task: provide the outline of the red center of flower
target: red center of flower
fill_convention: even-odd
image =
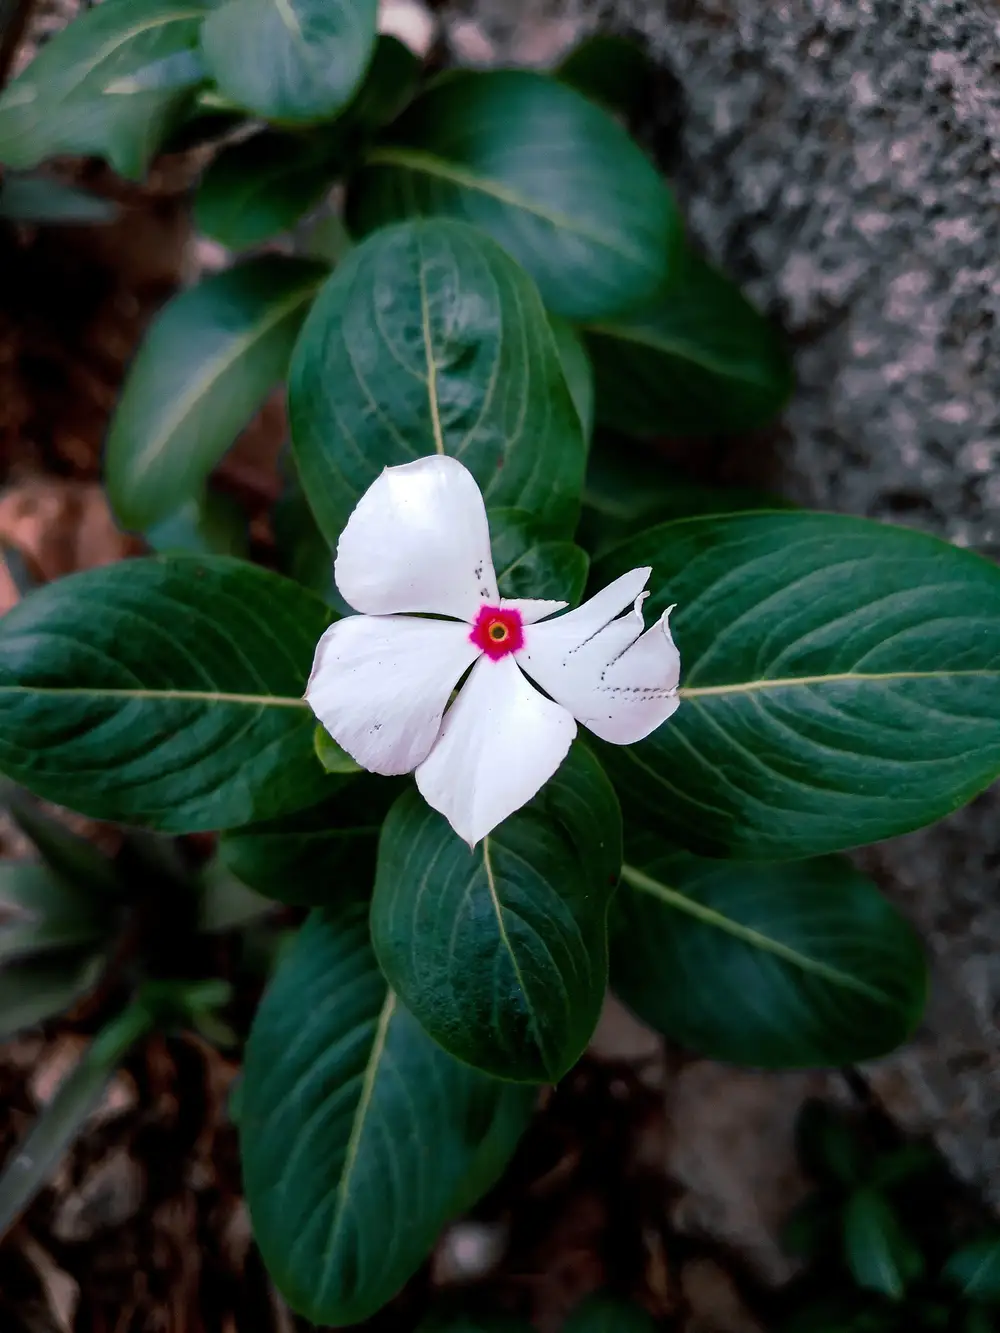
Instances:
[[[515,652],[523,646],[524,638],[520,611],[483,605],[471,629],[470,640],[490,658],[496,660],[511,652]]]

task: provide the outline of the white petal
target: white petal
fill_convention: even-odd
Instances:
[[[386,468],[360,499],[340,536],[334,570],[336,585],[348,604],[362,613],[376,615],[409,612],[435,613],[473,621],[482,602],[496,603],[498,596],[484,501],[472,474],[455,458],[435,455],[395,467]]]
[[[426,757],[440,732],[442,716],[452,689],[480,651],[469,640],[469,626],[459,622],[407,617],[375,617],[349,616],[334,623],[323,635],[317,648],[305,696],[315,715],[337,743],[365,768],[384,775],[410,772]]]
[[[639,592],[651,573],[644,567],[621,577],[575,611],[554,620],[534,625],[525,634],[524,648],[516,655],[519,664],[552,698],[566,707],[582,723],[602,739],[619,744],[630,744],[648,735],[677,709],[680,660],[669,631],[667,612],[644,634],[641,606],[648,594]],[[615,620],[611,618],[622,608],[623,598],[635,598],[631,611]]]
[[[532,624],[566,607],[568,603],[564,601],[540,599],[511,599],[503,598],[500,602],[501,608],[516,610],[520,615],[523,624]]]
[[[459,836],[473,846],[502,821],[532,798],[563,762],[576,732],[576,724],[567,710],[538,693],[524,677],[510,654],[495,661],[481,656],[445,718],[438,741],[415,773],[417,786],[427,802],[446,817]]]

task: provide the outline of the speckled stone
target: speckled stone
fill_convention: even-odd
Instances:
[[[666,78],[646,133],[675,187],[693,236],[787,332],[794,346],[799,387],[775,442],[737,458],[737,472],[770,483],[804,505],[905,523],[1000,558],[1000,5],[968,0],[508,0],[471,0],[450,10],[476,26],[497,59],[552,58],[552,49],[596,25],[641,34]],[[860,858],[924,932],[933,959],[933,994],[925,1028],[903,1052],[865,1072],[890,1111],[908,1128],[932,1131],[957,1170],[1000,1208],[1000,802],[994,792],[936,827],[871,849]]]

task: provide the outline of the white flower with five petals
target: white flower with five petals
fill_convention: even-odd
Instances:
[[[621,576],[577,609],[551,619],[567,602],[499,597],[484,502],[474,478],[457,459],[436,455],[386,469],[361,498],[339,539],[334,574],[339,593],[360,614],[335,621],[319,641],[305,698],[333,739],[365,769],[388,775],[414,771],[420,793],[471,846],[536,794],[564,760],[580,723],[606,741],[625,745],[646,737],[677,709],[680,662],[667,625],[669,610],[645,633],[641,608],[651,568],[638,568]],[[449,709],[450,695],[470,666],[471,670]]]

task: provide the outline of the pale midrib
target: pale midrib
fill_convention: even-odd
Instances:
[[[643,892],[739,940],[785,961],[804,972],[883,1003],[888,999],[883,992],[850,975],[795,950],[692,899],[628,864],[623,864],[621,874],[621,879],[638,891]]]
[[[293,39],[301,45],[305,45],[302,29],[298,19],[287,0],[274,0],[275,7],[283,24]]]
[[[361,1140],[379,1069],[384,1053],[389,1027],[396,1005],[396,994],[388,989],[379,1017],[370,1054],[365,1068],[362,1085],[345,1154],[344,1162],[337,1188],[336,1222],[331,1232],[324,1260],[324,1270],[328,1268],[345,1216],[350,1195],[351,1180],[358,1158]]]
[[[58,687],[15,685],[0,685],[0,695],[31,695],[82,696],[104,698],[172,700],[305,709],[309,706],[303,697],[234,693],[203,690],[182,690],[126,689],[75,687]]]
[[[503,911],[497,891],[489,850],[489,835],[483,839],[483,861],[487,882],[495,913],[502,943],[511,962],[516,980],[532,1018],[532,1026],[536,1027],[536,1036],[541,1051],[540,1034],[535,1023],[530,999],[523,978],[516,955],[507,932],[503,916]]]
[[[436,452],[440,455],[446,454],[440,417],[437,384],[437,364],[434,358],[429,303],[423,264],[419,268],[419,278],[422,322],[422,334],[424,343],[428,393],[433,433]]]
[[[644,267],[650,267],[644,256],[619,245],[607,236],[580,226],[573,218],[545,208],[497,182],[467,172],[427,152],[388,147],[371,150],[366,159],[366,164],[392,165],[424,173],[491,197],[502,203],[538,217],[557,228],[570,232]]]
[[[178,22],[204,18],[206,10],[202,7],[179,10],[152,18],[129,29],[125,32],[119,33],[96,53],[92,60],[86,64],[78,75],[75,84],[68,88],[59,99],[60,105],[73,95],[86,78],[122,47],[146,31]]]
[[[680,698],[691,699],[750,693],[768,690],[849,682],[853,681],[882,683],[909,680],[949,680],[963,678],[991,678],[1000,679],[1000,669],[995,670],[964,670],[948,671],[872,673],[845,672],[821,675],[767,679],[713,686],[693,687],[682,687],[679,691]]]
[[[161,430],[136,457],[132,471],[134,479],[149,471],[169,445],[175,433],[198,401],[205,396],[222,376],[250,346],[261,339],[315,291],[316,283],[311,283],[306,287],[295,291],[294,295],[269,311],[267,317],[227,347],[224,352],[207,363],[202,373],[179,399]]]

